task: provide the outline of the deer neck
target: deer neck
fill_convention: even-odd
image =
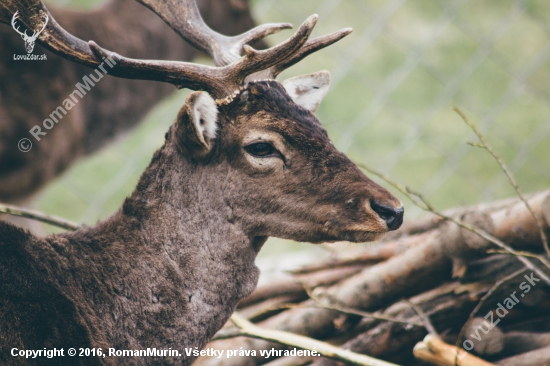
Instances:
[[[247,235],[239,223],[233,220],[231,208],[224,203],[222,185],[216,184],[210,172],[182,161],[168,162],[157,153],[151,165],[143,175],[136,189],[116,214],[96,227],[66,236],[78,250],[74,257],[85,257],[97,264],[83,263],[82,270],[98,272],[91,277],[108,278],[109,288],[101,288],[108,293],[106,297],[81,292],[84,300],[76,302],[88,304],[101,319],[102,326],[108,325],[103,314],[110,314],[114,321],[106,330],[105,346],[125,343],[137,348],[147,344],[162,344],[167,347],[203,347],[216,331],[222,327],[234,310],[239,300],[249,295],[256,286],[259,272],[254,263],[256,252],[254,239]],[[154,322],[139,321],[145,312]],[[143,330],[135,326],[145,323]],[[68,290],[74,298],[74,291]]]

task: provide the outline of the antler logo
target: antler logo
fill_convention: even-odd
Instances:
[[[49,19],[47,15],[44,15],[44,23],[42,27],[38,32],[34,31],[31,37],[27,35],[27,31],[21,32],[15,22],[18,17],[18,10],[13,15],[11,23],[13,28],[16,32],[20,34],[25,43],[25,46],[27,53],[31,53],[34,48],[35,42],[39,35],[45,28],[47,24]]]

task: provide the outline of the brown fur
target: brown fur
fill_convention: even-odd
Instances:
[[[35,141],[28,131],[35,125],[41,126],[44,119],[68,97],[82,77],[91,73],[90,69],[59,57],[46,50],[37,43],[33,54],[47,54],[47,61],[27,61],[13,60],[13,54],[25,54],[23,39],[8,25],[0,25],[0,201],[17,202],[27,198],[69,167],[78,157],[95,151],[121,132],[130,129],[145,116],[157,102],[175,90],[173,86],[161,83],[105,77],[53,128],[39,141]],[[50,9],[55,18],[70,33],[84,40],[94,40],[106,48],[115,50],[122,55],[136,58],[172,60],[191,60],[198,52],[186,43],[155,14],[134,0],[113,0],[99,9],[87,12],[62,9]],[[245,0],[198,0],[204,20],[223,34],[237,34],[249,29],[254,25]],[[34,145],[26,154],[18,150],[18,140],[28,137]]]
[[[0,364],[17,364],[22,359],[9,356],[10,348],[27,349],[97,347],[123,349],[167,348],[177,349],[183,354],[183,358],[64,358],[63,363],[125,365],[148,364],[190,364],[196,357],[185,357],[184,347],[202,347],[228,319],[239,300],[250,294],[256,285],[259,273],[254,263],[257,252],[269,236],[316,242],[340,240],[362,241],[374,239],[388,230],[383,222],[370,207],[372,201],[397,209],[401,204],[390,193],[367,178],[348,158],[333,147],[323,127],[312,113],[294,104],[281,85],[275,81],[254,83],[229,105],[219,108],[217,139],[209,140],[209,153],[197,156],[181,148],[182,136],[176,132],[191,121],[183,111],[167,133],[165,145],[156,152],[133,193],[112,217],[94,227],[41,239],[6,223],[0,223]],[[243,148],[255,134],[270,138],[282,154],[282,158],[254,158]],[[41,364],[46,365],[49,360],[41,358]]]

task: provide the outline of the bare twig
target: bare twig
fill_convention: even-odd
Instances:
[[[439,337],[439,336],[435,328],[431,322],[428,315],[423,311],[421,307],[407,299],[404,301],[411,306],[415,311],[422,321],[424,326],[429,333],[437,337]]]
[[[489,290],[480,300],[470,314],[468,319],[462,328],[457,338],[457,341],[455,345],[458,348],[463,341],[464,334],[466,330],[470,325],[476,314],[483,305],[488,298],[501,286],[507,282],[513,279],[524,272],[525,272],[526,268],[523,268],[501,279],[494,284]],[[456,365],[458,360],[455,359]]]
[[[421,327],[425,327],[425,324],[418,322],[408,320],[404,320],[386,316],[369,312],[366,312],[350,308],[337,306],[331,306],[317,303],[315,307],[323,308],[329,310],[333,310],[345,314],[358,316],[366,318],[370,318],[382,321],[392,322],[393,323],[399,323],[405,325],[409,325]]]
[[[452,108],[474,132],[477,136],[481,144],[470,144],[470,145],[482,148],[488,151],[497,162],[507,177],[510,183],[516,192],[521,201],[523,202],[528,210],[534,218],[538,227],[543,245],[547,255],[550,255],[550,249],[548,245],[548,239],[544,230],[544,224],[542,218],[532,209],[522,192],[513,175],[496,151],[488,144],[483,135],[477,128],[475,124],[471,122],[467,116],[457,106],[452,106]]]
[[[308,295],[315,303],[315,307],[322,308],[329,310],[333,310],[345,314],[358,316],[366,318],[370,318],[382,321],[385,321],[407,325],[423,327],[425,326],[425,324],[417,322],[406,320],[399,319],[378,314],[369,312],[361,311],[356,309],[345,307],[340,306],[330,305],[323,304],[321,300],[316,296],[313,293],[309,287],[302,283],[302,285]]]
[[[40,212],[35,210],[27,209],[16,206],[4,204],[0,204],[0,214],[7,214],[22,217],[39,221],[44,223],[62,228],[68,230],[74,231],[79,229],[82,225],[77,224],[61,218],[44,214]]]
[[[231,320],[236,326],[240,328],[241,335],[264,340],[276,342],[281,344],[306,350],[313,350],[317,353],[325,357],[346,363],[351,365],[372,366],[397,366],[396,364],[390,363],[364,355],[355,353],[314,339],[303,336],[277,330],[261,328],[253,324],[237,313],[233,313]]]
[[[460,227],[472,232],[484,239],[507,251],[509,253],[513,255],[526,267],[535,272],[542,278],[544,282],[550,285],[550,277],[529,260],[524,257],[518,252],[497,238],[496,238],[481,230],[466,224],[461,221],[449,216],[443,214],[435,209],[423,196],[423,195],[407,187],[395,182],[385,175],[363,164],[357,164],[357,166],[379,177],[408,197],[415,205],[440,217],[445,220],[452,222]],[[550,268],[550,265],[544,257],[533,254],[537,259]]]
[[[516,255],[538,259],[540,260],[541,256],[538,255],[530,252],[520,251],[515,251],[512,253],[508,252],[510,251],[494,249],[491,249],[487,250],[488,255],[489,254],[501,254],[512,255]],[[545,264],[548,266],[550,264]],[[549,262],[545,260],[546,262],[547,263]]]

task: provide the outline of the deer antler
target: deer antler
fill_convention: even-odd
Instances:
[[[45,14],[44,17],[44,23],[42,27],[39,31],[34,31],[32,36],[28,38],[35,40],[43,31],[46,28],[49,18],[47,14]]]
[[[136,0],[153,11],[184,39],[196,48],[209,54],[214,60],[216,66],[225,66],[237,60],[241,57],[241,51],[244,45],[261,39],[269,35],[284,29],[292,28],[292,25],[288,23],[264,24],[237,36],[229,37],[218,33],[205,24],[201,16],[195,0],[169,0],[165,1],[145,0]]]
[[[289,23],[269,24],[261,25],[238,36],[228,37],[214,31],[204,23],[194,0],[170,0],[163,2],[151,0],[137,0],[160,16],[164,21],[182,37],[195,47],[211,55],[217,66],[225,66],[241,57],[240,53],[245,45],[284,29],[293,28]],[[334,33],[308,41],[300,51],[295,53],[283,63],[272,68],[271,76],[276,77],[280,72],[298,62],[308,55],[336,42],[350,33],[351,29],[347,28]]]
[[[204,90],[210,93],[222,103],[228,103],[240,89],[247,78],[256,79],[260,76],[273,77],[310,54],[339,40],[351,32],[351,29],[346,29],[308,41],[311,32],[317,21],[317,15],[310,16],[298,29],[294,35],[282,43],[266,50],[258,51],[246,44],[291,26],[285,23],[261,25],[238,36],[228,37],[215,32],[204,23],[194,0],[136,0],[151,9],[182,37],[195,47],[206,52],[213,57],[217,68],[197,64],[175,61],[138,60],[124,57],[100,47],[93,41],[85,42],[66,32],[54,19],[40,0],[14,0],[8,0],[0,4],[0,21],[5,23],[14,8],[23,6],[22,15],[33,26],[42,13],[51,18],[39,40],[54,52],[68,59],[93,67],[100,65],[102,57],[111,57],[117,61],[117,65],[110,71],[111,75],[127,78],[161,81],[171,83],[180,88],[188,88],[194,90]],[[244,56],[239,55],[244,51]]]
[[[110,57],[116,60],[119,67],[139,78],[168,82],[173,84],[180,88],[187,88],[195,90],[206,90],[217,98],[231,97],[242,85],[246,77],[253,73],[267,69],[277,64],[283,59],[289,57],[299,49],[307,40],[317,20],[317,15],[309,17],[299,28],[294,35],[284,42],[267,50],[258,51],[247,45],[243,47],[245,56],[227,66],[213,67],[183,62],[139,60],[123,57],[113,52],[108,51],[100,47],[93,41],[89,42],[91,50],[95,53],[98,58]]]

